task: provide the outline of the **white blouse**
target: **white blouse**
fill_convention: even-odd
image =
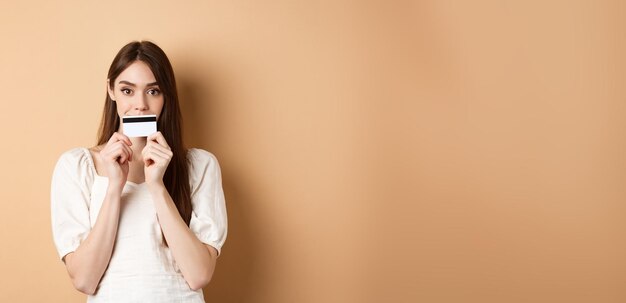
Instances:
[[[204,302],[202,290],[193,291],[185,281],[169,248],[164,244],[161,230],[151,196],[145,183],[139,184],[128,181],[124,186],[121,198],[121,207],[116,240],[109,264],[94,295],[88,296],[87,302]],[[86,238],[94,225],[106,194],[109,178],[97,175],[92,157],[88,149],[80,147],[64,152],[56,163],[51,184],[51,208],[52,230],[55,246],[61,259],[69,253],[75,251]],[[202,149],[190,148],[188,153],[192,211],[190,229],[200,241],[214,247],[219,254],[227,236],[227,217],[219,164],[214,155]]]

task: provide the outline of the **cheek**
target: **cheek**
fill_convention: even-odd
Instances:
[[[124,114],[130,110],[132,109],[131,103],[124,100],[123,96],[122,98],[120,98],[116,101],[117,109],[119,113]]]

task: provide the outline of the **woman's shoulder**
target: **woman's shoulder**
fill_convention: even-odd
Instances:
[[[88,148],[82,147],[76,147],[63,151],[60,155],[56,163],[55,172],[61,174],[69,174],[73,175],[77,174],[82,175],[90,175],[92,163]]]
[[[189,170],[192,177],[195,176],[200,177],[204,175],[208,172],[220,171],[219,163],[216,156],[212,153],[206,150],[198,148],[189,148],[187,151],[187,158],[189,166]]]
[[[88,149],[84,147],[75,147],[68,150],[63,151],[60,155],[59,157],[59,161],[70,162],[79,162],[87,160],[87,157]]]
[[[198,148],[189,148],[187,151],[187,158],[189,166],[189,178],[192,196],[193,197],[197,190],[204,184],[210,185],[212,180],[221,180],[221,169],[216,157],[214,154],[206,150]]]
[[[192,164],[199,164],[211,162],[217,162],[217,160],[216,156],[212,153],[206,150],[198,148],[188,148],[187,152],[187,156],[189,160]]]

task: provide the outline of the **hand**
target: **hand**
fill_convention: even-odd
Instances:
[[[145,180],[148,185],[155,184],[163,184],[163,177],[171,159],[172,159],[173,153],[160,131],[148,136],[146,145],[142,151],[142,155],[144,163],[144,168]]]
[[[107,175],[109,179],[109,186],[115,186],[120,189],[124,187],[127,179],[129,168],[129,161],[131,161],[133,153],[130,147],[132,143],[128,137],[116,131],[111,137],[103,149],[99,153],[100,158],[104,164]]]

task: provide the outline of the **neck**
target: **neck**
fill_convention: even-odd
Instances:
[[[141,150],[142,149],[146,146],[147,142],[147,137],[131,137],[129,138],[132,143],[131,149],[132,148],[133,150],[137,149]]]
[[[142,160],[142,152],[147,143],[147,138],[145,137],[130,137],[130,142],[131,140],[132,144],[131,148],[133,152],[133,160]]]

